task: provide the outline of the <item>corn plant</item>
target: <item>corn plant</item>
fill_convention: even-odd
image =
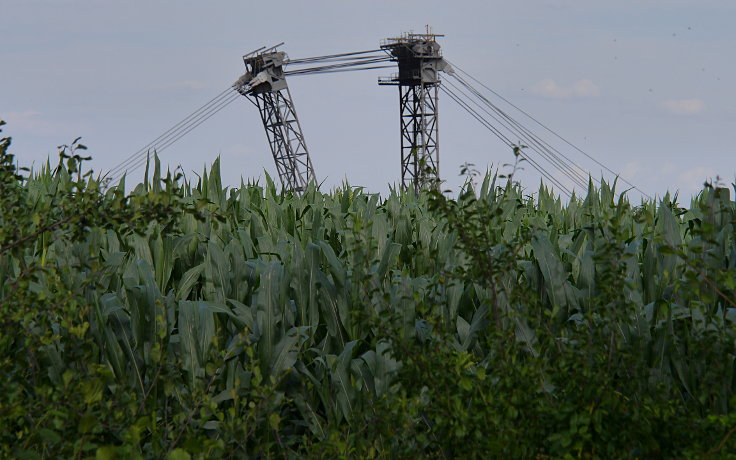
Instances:
[[[222,186],[219,159],[193,183],[163,171],[154,157],[144,181],[127,194],[124,180],[104,190],[95,177],[80,170],[85,159],[68,154],[56,169],[48,165],[27,175],[15,168],[2,143],[0,289],[5,333],[0,345],[6,382],[0,402],[4,455],[126,455],[130,456],[325,455],[401,456],[414,452],[449,457],[493,452],[512,457],[578,454],[627,456],[719,452],[728,444],[735,389],[736,207],[727,188],[708,185],[685,210],[670,195],[634,206],[606,182],[565,203],[543,186],[532,196],[516,184],[489,175],[477,188],[469,183],[455,199],[429,191],[418,194],[393,191],[384,197],[347,185],[326,193],[313,184],[302,195],[280,192],[270,179],[233,188]],[[701,420],[702,444],[663,446],[652,426],[665,426],[659,415]],[[623,423],[632,405],[639,405],[630,430],[607,430],[606,424]],[[515,432],[525,436],[522,444],[509,443]],[[520,406],[535,416],[519,417]]]

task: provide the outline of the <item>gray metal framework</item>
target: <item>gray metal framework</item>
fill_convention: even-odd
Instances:
[[[282,185],[285,189],[301,193],[315,177],[312,164],[284,73],[283,66],[287,58],[285,52],[275,51],[278,46],[258,50],[243,56],[247,72],[233,85],[239,92],[250,99],[258,109]]]
[[[437,108],[438,86],[418,85],[407,86],[399,85],[400,99],[401,153],[401,172],[402,182],[405,187],[413,185],[416,191],[427,186],[434,186],[439,179],[438,116]]]
[[[399,87],[401,142],[401,172],[402,184],[405,188],[413,187],[416,193],[422,188],[437,187],[440,181],[439,168],[438,89],[440,83],[439,72],[448,69],[449,65],[442,57],[436,38],[443,36],[429,33],[423,34],[406,34],[400,37],[387,39],[380,45],[398,64],[399,73],[387,78],[379,78],[379,85],[390,85]]]

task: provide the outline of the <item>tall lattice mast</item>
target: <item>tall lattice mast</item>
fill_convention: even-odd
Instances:
[[[309,182],[314,180],[315,176],[312,164],[284,73],[283,66],[287,58],[286,53],[275,49],[282,44],[266,49],[260,49],[243,56],[247,72],[233,85],[240,93],[246,96],[257,106],[267,135],[270,147],[282,185],[285,189],[300,192],[305,190]]]
[[[449,70],[449,65],[442,57],[436,38],[443,35],[431,34],[428,29],[426,34],[409,33],[396,38],[388,38],[382,42],[381,48],[391,55],[393,60],[398,63],[398,73],[390,77],[379,78],[378,84],[398,86],[399,90],[401,141],[401,177],[403,187],[413,187],[416,192],[423,188],[436,186],[439,182],[438,88],[440,83],[438,71]]]

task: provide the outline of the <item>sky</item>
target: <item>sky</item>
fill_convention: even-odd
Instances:
[[[678,191],[682,202],[702,188],[703,181],[717,179],[729,187],[736,174],[736,62],[733,57],[736,40],[736,2],[729,0],[528,0],[524,1],[470,0],[277,1],[273,2],[162,0],[0,0],[0,118],[7,122],[2,134],[14,137],[12,151],[23,166],[57,159],[57,147],[81,136],[96,172],[108,171],[231,84],[244,72],[242,55],[254,49],[286,42],[281,48],[294,58],[378,48],[381,39],[432,26],[446,58],[652,197]],[[383,194],[400,181],[398,89],[377,85],[377,77],[391,74],[391,68],[364,72],[292,77],[289,85],[318,179],[326,190],[346,182]],[[256,108],[244,98],[232,104],[160,154],[162,163],[173,170],[179,165],[190,178],[221,157],[223,182],[231,186],[277,173]],[[446,96],[440,95],[440,165],[446,188],[456,189],[462,184],[461,165],[472,162],[478,170],[501,169],[513,161],[513,153]],[[612,176],[571,147],[563,152],[597,178]],[[516,177],[531,194],[539,187],[540,173],[524,164]],[[541,135],[549,135],[533,123],[519,119]],[[132,171],[131,178],[139,181],[142,171]],[[636,200],[641,194],[634,189],[629,194]]]

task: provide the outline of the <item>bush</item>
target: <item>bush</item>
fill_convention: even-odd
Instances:
[[[3,457],[192,458],[248,457],[409,458],[560,458],[731,457],[736,447],[734,405],[736,208],[726,188],[711,184],[684,210],[668,197],[634,207],[607,184],[565,204],[543,187],[532,199],[510,180],[499,186],[491,175],[478,187],[468,184],[455,200],[433,190],[379,197],[348,186],[325,194],[312,186],[300,196],[278,191],[271,180],[228,190],[219,181],[219,159],[194,185],[168,172],[164,178],[155,157],[144,182],[126,194],[125,184],[105,184],[85,170],[79,140],[61,148],[60,164],[31,173],[17,168],[6,137],[0,141],[0,368],[0,453]]]

